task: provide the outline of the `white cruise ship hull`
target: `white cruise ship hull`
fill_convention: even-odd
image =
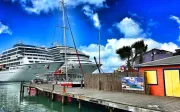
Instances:
[[[62,62],[50,62],[46,63],[40,63],[28,64],[20,65],[16,67],[14,67],[14,68],[7,71],[0,71],[0,82],[7,81],[28,81],[32,80],[36,78],[36,74],[40,74],[51,73],[55,71],[65,63]]]
[[[81,63],[81,64],[84,74],[92,74],[97,68],[96,64],[88,63]],[[80,65],[78,64],[76,64],[72,66],[68,66],[67,69],[67,73],[69,74],[73,74],[80,75],[81,77],[82,73],[80,67]],[[65,69],[66,71],[65,66],[64,64],[63,67],[64,68],[61,68],[64,73],[65,73]]]

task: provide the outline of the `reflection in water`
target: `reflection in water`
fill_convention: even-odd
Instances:
[[[20,83],[0,83],[0,112],[105,112],[105,110],[98,109],[97,107],[91,106],[90,107],[83,105],[80,111],[78,108],[78,104],[77,103],[73,103],[62,106],[60,102],[56,101],[54,101],[52,102],[49,98],[41,96],[35,96],[29,97],[25,88],[25,93],[24,97],[20,103]]]

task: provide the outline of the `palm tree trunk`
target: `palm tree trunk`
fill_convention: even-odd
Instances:
[[[139,62],[140,64],[143,63],[143,55],[144,54],[140,53],[140,57]]]
[[[130,57],[128,57],[127,64],[128,70],[132,68],[131,65],[130,61]]]

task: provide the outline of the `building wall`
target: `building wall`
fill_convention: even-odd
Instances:
[[[149,70],[153,70],[157,71],[157,80],[158,84],[156,85],[150,85],[150,91],[151,95],[160,96],[165,96],[165,91],[164,82],[163,69],[177,69],[175,68],[179,69],[180,68],[180,64],[179,66],[165,66],[151,67],[147,67],[139,68],[139,72],[144,72]]]
[[[173,53],[168,52],[170,53],[167,52],[155,49],[154,48],[153,52],[156,52],[156,54],[154,54],[154,60],[162,59],[165,58],[173,56]],[[152,51],[150,52],[149,52],[143,55],[143,63],[149,62],[152,61],[153,57],[152,56]],[[137,58],[135,62],[135,64],[139,64],[139,58]]]

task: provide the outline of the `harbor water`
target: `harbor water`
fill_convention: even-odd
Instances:
[[[16,82],[17,83],[0,83],[0,112],[106,112],[106,111],[108,112],[108,109],[104,108],[101,108],[101,106],[93,104],[86,104],[82,105],[82,107],[79,111],[78,105],[77,103],[73,103],[69,104],[63,106],[59,101],[52,101],[48,98],[44,96],[29,96],[27,93],[26,88],[25,91],[24,98],[20,100],[20,83]]]

